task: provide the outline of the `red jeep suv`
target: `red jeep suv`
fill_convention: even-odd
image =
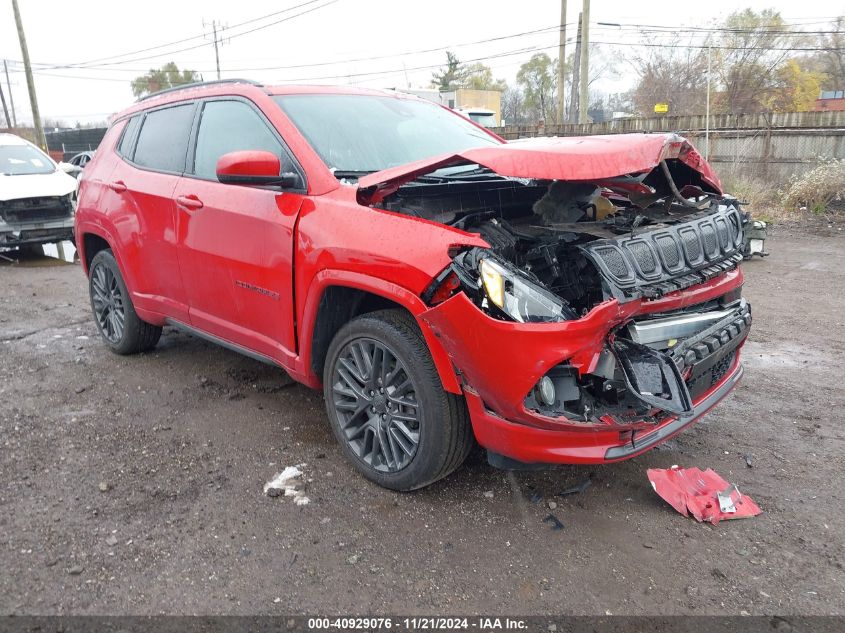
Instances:
[[[723,193],[717,176],[688,141],[672,133],[534,139],[509,143],[450,109],[394,92],[330,87],[268,87],[237,79],[182,87],[146,97],[117,116],[80,182],[75,235],[89,286],[93,314],[106,345],[120,355],[151,350],[167,323],[279,367],[307,386],[323,389],[330,423],[349,461],[369,479],[397,491],[422,487],[456,470],[476,440],[487,450],[490,463],[506,469],[553,463],[607,463],[639,455],[694,422],[732,390],[743,372],[738,356],[751,322],[750,307],[741,296],[744,213],[736,199]]]

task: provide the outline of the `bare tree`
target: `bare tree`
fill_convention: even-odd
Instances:
[[[818,40],[818,48],[823,49],[813,60],[815,69],[825,75],[821,85],[823,90],[845,90],[845,16],[840,16],[832,24],[831,33],[825,34]]]
[[[507,86],[502,93],[501,101],[502,115],[503,120],[509,125],[520,125],[525,123],[526,119],[524,111],[524,95],[519,87]]]
[[[718,75],[722,90],[716,95],[715,106],[717,111],[736,113],[760,112],[765,110],[771,86],[776,80],[778,69],[788,56],[788,51],[780,50],[796,43],[796,38],[790,36],[779,13],[768,8],[758,13],[749,8],[729,15],[724,24],[725,32],[721,39],[714,69]]]
[[[636,56],[630,61],[639,76],[639,81],[630,95],[637,113],[646,116],[652,114],[656,103],[667,103],[671,114],[686,115],[703,113],[705,108],[706,92],[707,54],[703,49],[686,47],[681,44],[681,38],[675,37],[666,47],[645,49],[645,53]]]

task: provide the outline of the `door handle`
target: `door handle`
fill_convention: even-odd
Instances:
[[[197,210],[203,208],[203,203],[197,196],[193,195],[181,195],[176,198],[177,204],[188,210]]]
[[[118,180],[110,183],[108,185],[109,188],[118,193],[122,193],[126,191],[127,187],[123,181]]]

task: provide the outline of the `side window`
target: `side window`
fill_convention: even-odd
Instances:
[[[129,152],[141,118],[141,115],[136,115],[128,121],[125,127],[119,144],[117,150],[119,154],[127,158],[131,158]]]
[[[279,156],[281,161],[281,172],[293,171],[293,166],[286,154],[281,143],[273,133],[266,122],[247,104],[237,101],[208,101],[203,108],[196,143],[194,166],[194,174],[199,177],[209,179],[216,179],[216,165],[220,156],[229,152],[244,150],[265,150]]]
[[[183,171],[188,140],[192,123],[194,108],[193,104],[184,104],[146,113],[139,135],[133,159],[136,164],[158,170],[181,173]]]

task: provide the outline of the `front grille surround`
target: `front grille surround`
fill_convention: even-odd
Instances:
[[[717,211],[677,224],[614,239],[602,239],[584,244],[579,247],[598,269],[610,294],[623,302],[639,298],[657,298],[667,293],[701,283],[737,266],[742,258],[743,231],[741,214],[734,206],[722,205]]]

